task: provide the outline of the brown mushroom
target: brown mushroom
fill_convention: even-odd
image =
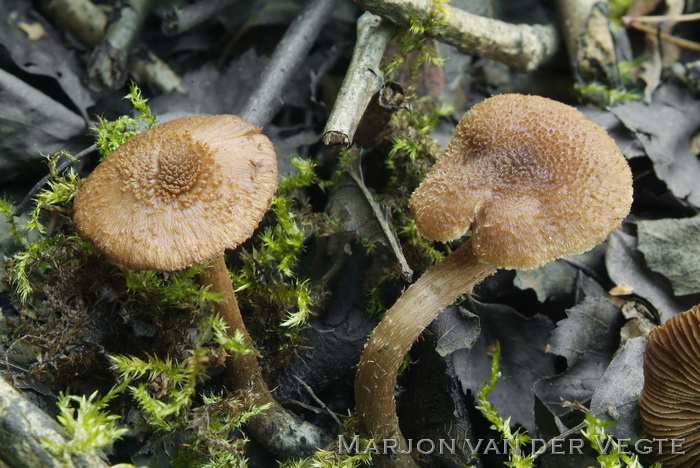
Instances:
[[[358,413],[363,429],[377,437],[397,439],[401,452],[407,448],[399,427],[394,398],[394,390],[399,365],[420,333],[443,309],[499,268],[535,268],[561,256],[581,253],[592,248],[618,227],[629,211],[632,199],[631,171],[620,150],[606,132],[574,108],[542,97],[507,94],[490,98],[474,106],[460,121],[446,151],[411,198],[410,207],[415,216],[418,229],[425,237],[447,242],[470,232],[472,236],[442,262],[432,267],[398,299],[374,331],[362,354],[355,386]],[[413,465],[411,457],[398,455],[396,465]]]
[[[700,304],[687,311],[676,315],[654,330],[648,335],[644,356],[644,383],[639,402],[642,424],[647,435],[658,442],[651,445],[659,450],[653,454],[656,460],[662,462],[664,467],[691,467],[700,466]]]
[[[77,193],[74,205],[74,221],[79,235],[92,242],[99,251],[111,260],[132,269],[170,271],[208,262],[213,263],[200,277],[201,283],[210,285],[225,298],[216,307],[232,332],[240,330],[249,346],[253,345],[240,313],[224,258],[225,249],[235,247],[250,237],[268,208],[277,186],[277,162],[273,144],[260,133],[261,129],[234,115],[188,117],[164,123],[130,139],[118,148],[95,169]],[[313,447],[318,438],[310,427],[299,427],[290,415],[274,401],[262,377],[256,354],[233,354],[228,363],[230,378],[235,389],[249,389],[260,395],[259,404],[269,403],[273,406],[263,415],[254,419],[248,426],[260,442],[284,455],[298,454],[296,449]],[[290,431],[289,427],[298,427],[301,431]]]

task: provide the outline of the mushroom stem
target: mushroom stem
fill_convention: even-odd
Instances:
[[[227,268],[223,254],[215,260],[210,267],[203,271],[200,276],[200,283],[204,285],[210,285],[212,290],[222,295],[222,300],[216,304],[216,310],[224,320],[231,335],[237,330],[242,332],[246,345],[253,349],[253,342],[247,330],[237,303],[228,268]],[[260,366],[255,353],[245,354],[234,353],[229,359],[227,367],[231,381],[236,389],[242,389],[247,387],[252,383],[253,379],[263,381],[259,376]],[[253,389],[257,391],[260,384],[256,384]],[[265,388],[265,393],[270,391]]]
[[[245,427],[257,441],[276,454],[286,458],[304,456],[323,444],[323,436],[315,426],[305,422],[297,422],[294,417],[275,401],[262,376],[262,372],[256,354],[239,354],[235,353],[227,359],[227,372],[234,390],[250,391],[255,396],[257,405],[271,405],[264,413],[251,419]],[[224,256],[216,258],[210,267],[201,273],[199,280],[201,284],[211,285],[212,290],[222,295],[222,300],[216,304],[216,309],[229,327],[229,334],[240,329],[247,345],[253,348],[253,342],[246,328],[239,309]]]
[[[379,438],[396,440],[398,452],[406,452],[407,445],[400,431],[394,396],[394,390],[400,365],[413,344],[423,331],[439,314],[443,309],[454,302],[460,295],[471,292],[473,287],[498,269],[493,265],[480,262],[472,251],[472,243],[469,239],[443,261],[427,270],[416,283],[410,286],[389,310],[374,331],[362,354],[355,384],[356,405],[361,427],[365,432]],[[410,466],[410,457],[405,457],[405,461],[399,465]]]

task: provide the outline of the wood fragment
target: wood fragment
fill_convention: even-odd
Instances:
[[[82,43],[91,47],[100,42],[104,35],[107,22],[107,14],[90,0],[39,0],[39,6],[46,15],[53,19],[64,27]]]
[[[519,71],[532,71],[554,56],[558,48],[559,37],[555,27],[551,25],[517,25],[469,13],[449,5],[443,5],[447,15],[444,24],[438,24],[431,33],[440,42],[452,45],[464,53],[499,60]],[[432,5],[431,0],[354,0],[361,8],[388,19],[397,24],[407,24],[411,18],[426,16]]]
[[[228,7],[238,2],[240,0],[201,0],[194,3],[186,5],[178,5],[166,12],[163,19],[162,28],[163,33],[170,36],[178,35],[191,29],[203,23],[216,15]]]
[[[165,93],[175,90],[185,94],[185,91],[181,84],[181,77],[174,72],[168,65],[151,51],[144,48],[138,48],[138,52],[133,54],[127,65],[126,70],[131,77],[138,83],[142,85],[148,83],[152,84],[161,91]]]
[[[578,81],[584,83],[596,81],[615,86],[619,85],[620,81],[614,42],[607,15],[607,2],[596,0],[556,0],[561,19],[561,25],[573,73]]]
[[[152,6],[153,0],[128,0],[124,7],[119,11],[115,19],[109,25],[100,43],[94,48],[90,57],[88,68],[88,82],[91,88],[97,91],[108,89],[115,89],[123,85],[126,80],[126,66],[129,54]]]
[[[56,443],[66,442],[66,436],[54,420],[32,403],[0,376],[0,461],[13,468],[107,468],[108,464],[96,454],[84,454],[61,457],[51,452],[41,441],[46,440]]]
[[[372,98],[380,89],[384,80],[379,66],[394,28],[394,24],[366,11],[357,21],[357,38],[350,64],[323,133],[322,141],[327,145],[334,146],[350,146],[360,121]]]
[[[336,0],[309,0],[297,17],[292,22],[277,46],[273,54],[263,72],[257,87],[249,98],[239,115],[255,125],[263,127],[270,122],[283,103],[282,95],[285,86],[295,74],[307,56],[312,46],[326,21],[330,18]]]

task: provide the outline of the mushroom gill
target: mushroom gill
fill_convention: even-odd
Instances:
[[[655,456],[656,460],[662,462],[665,467],[700,467],[700,304],[673,317],[664,324],[656,328],[649,334],[644,355],[644,384],[639,403],[643,426],[647,435],[656,441],[653,446],[661,449]]]

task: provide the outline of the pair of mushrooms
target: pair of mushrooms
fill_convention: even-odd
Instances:
[[[460,122],[445,153],[409,201],[420,232],[427,237],[441,241],[455,240],[471,229],[471,238],[413,284],[387,313],[364,348],[354,389],[362,428],[373,436],[397,439],[401,451],[406,449],[396,415],[394,391],[399,365],[424,328],[448,305],[498,268],[534,268],[563,255],[579,253],[592,248],[618,227],[630,208],[632,196],[630,168],[612,139],[599,127],[573,108],[541,97],[510,94],[493,97],[473,107]],[[272,145],[256,128],[236,116],[192,117],[168,122],[127,141],[94,171],[76,196],[74,218],[78,232],[112,260],[134,269],[175,270],[215,260],[200,280],[226,296],[219,309],[231,330],[241,330],[252,345],[238,310],[222,252],[249,238],[269,205],[277,180],[276,159]],[[254,355],[232,356],[229,368],[236,388],[251,387],[273,403]],[[412,465],[412,457],[404,455],[396,460],[398,464]],[[309,446],[318,441],[310,434],[299,434],[297,441],[306,436]],[[269,425],[256,432],[262,436],[272,429]],[[284,411],[277,404],[272,411]]]

